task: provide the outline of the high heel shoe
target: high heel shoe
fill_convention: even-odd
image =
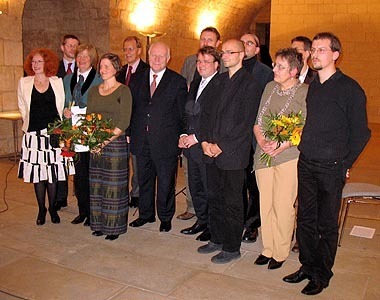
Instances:
[[[112,240],[110,241],[118,239],[119,235],[108,235],[104,238],[107,240]]]
[[[50,218],[51,216],[51,222],[55,224],[59,224],[60,222],[60,218],[56,210],[54,209],[50,209],[49,207]]]
[[[36,225],[41,226],[39,225],[44,225],[46,220],[46,216],[47,210],[46,208],[45,208],[41,210],[40,208],[36,222]]]

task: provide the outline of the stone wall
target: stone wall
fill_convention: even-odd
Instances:
[[[305,35],[311,38],[319,31],[331,31],[339,37],[343,45],[343,54],[338,62],[338,66],[344,72],[358,81],[365,91],[367,96],[367,106],[369,121],[380,123],[380,48],[379,44],[380,38],[380,2],[373,0],[327,0],[323,1],[315,0],[272,0],[271,21],[271,53],[290,44],[290,39],[297,35]]]

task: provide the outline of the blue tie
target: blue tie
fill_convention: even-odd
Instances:
[[[82,95],[81,91],[84,80],[84,79],[83,75],[79,75],[79,80],[75,86],[73,92],[73,101],[81,108],[86,107],[86,104],[81,101],[82,99]]]

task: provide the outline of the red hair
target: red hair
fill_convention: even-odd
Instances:
[[[24,69],[27,74],[27,75],[31,76],[35,75],[35,74],[32,68],[32,61],[33,57],[37,54],[41,55],[44,61],[44,72],[47,77],[53,76],[57,74],[59,64],[59,60],[57,55],[51,50],[46,48],[36,48],[38,49],[33,49],[28,55],[24,63]]]

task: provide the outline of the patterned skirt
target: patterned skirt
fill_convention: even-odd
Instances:
[[[24,182],[33,183],[37,183],[41,181],[47,181],[50,183],[67,180],[68,175],[72,175],[75,174],[75,170],[72,158],[64,157],[61,154],[61,148],[53,148],[50,143],[50,137],[47,133],[46,129],[30,132],[25,133],[22,139],[22,143],[21,158],[19,164],[18,177],[24,179]]]
[[[90,162],[90,216],[91,230],[96,231],[100,231],[104,234],[111,235],[118,235],[127,232],[129,192],[129,155],[125,136],[121,136],[107,145],[103,150],[101,156],[95,156],[91,155]]]

